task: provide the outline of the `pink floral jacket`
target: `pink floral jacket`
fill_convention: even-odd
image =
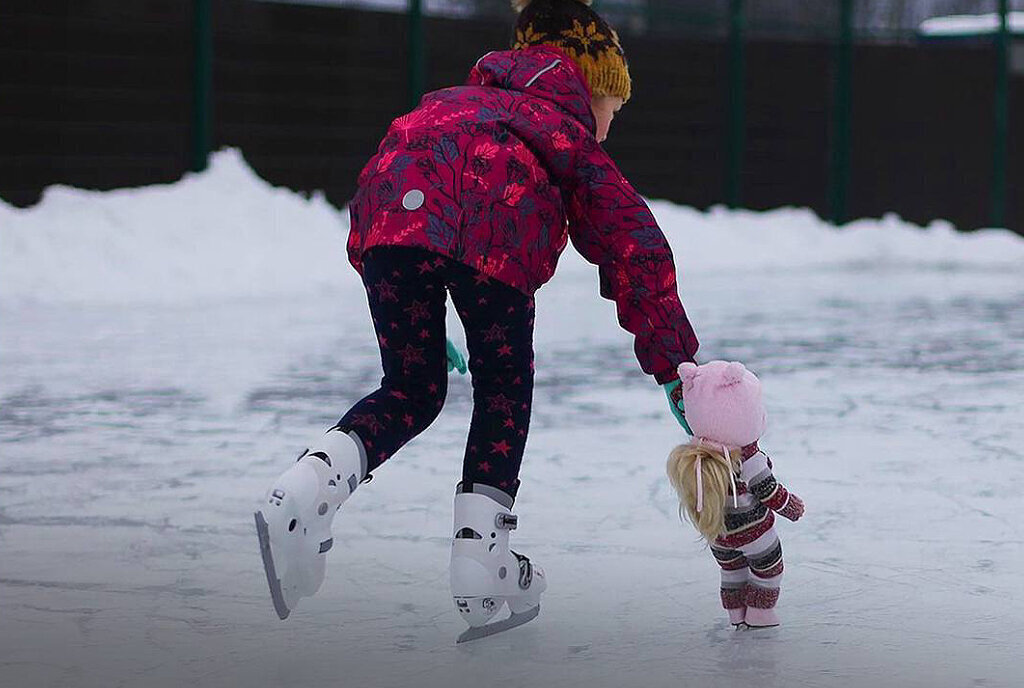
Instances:
[[[568,238],[586,259],[599,267],[601,296],[616,301],[619,325],[635,335],[635,352],[642,369],[662,382],[672,379],[679,363],[692,360],[699,344],[679,299],[672,253],[650,210],[595,139],[595,125],[589,89],[579,68],[566,54],[553,47],[542,46],[516,51],[493,52],[482,57],[471,71],[466,85],[428,93],[415,110],[393,121],[379,148],[359,175],[357,191],[350,204],[351,230],[348,245],[349,260],[360,273],[363,252],[376,245],[416,246],[448,256],[530,295],[551,278]]]

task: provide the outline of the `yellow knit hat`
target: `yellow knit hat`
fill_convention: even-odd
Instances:
[[[617,34],[608,23],[590,8],[591,0],[511,0],[512,6],[519,14],[512,46],[516,50],[539,45],[552,45],[566,52],[582,70],[594,96],[617,96],[628,102],[631,92],[631,82],[626,59]]]

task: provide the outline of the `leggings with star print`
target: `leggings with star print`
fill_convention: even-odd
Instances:
[[[534,322],[534,299],[450,258],[416,247],[380,246],[369,249],[363,256],[363,280],[382,359],[384,375],[379,388],[355,404],[340,420],[336,427],[357,434],[366,449],[368,470],[374,470],[435,420],[443,405],[448,385],[445,320],[447,294],[451,297],[465,330],[473,392],[473,411],[463,465],[463,483],[485,483],[515,497],[530,419],[534,373],[532,337]]]

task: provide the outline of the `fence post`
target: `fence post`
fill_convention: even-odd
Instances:
[[[849,182],[851,85],[853,31],[853,0],[840,0],[840,15],[839,38],[834,58],[834,86],[832,116],[830,192],[830,219],[833,224],[840,225],[847,221],[847,195]]]
[[[991,224],[995,227],[1006,227],[1007,181],[1006,177],[1009,111],[1008,96],[1009,77],[1008,73],[1009,21],[1009,0],[999,0],[1000,27],[996,35],[996,51],[997,57],[995,99],[992,204]]]
[[[211,0],[193,0],[193,53],[191,169],[199,173],[207,168],[209,152],[211,147],[212,115],[212,70],[213,46]]]
[[[422,0],[409,0],[408,8],[409,28],[409,62],[408,66],[410,109],[416,108],[425,90],[425,47]]]
[[[744,59],[744,40],[743,35],[744,23],[743,0],[730,0],[729,37],[729,84],[728,107],[729,117],[727,175],[726,184],[726,203],[731,208],[738,208],[741,204],[742,187],[741,182],[742,167],[745,144],[745,115],[744,82],[745,78]]]

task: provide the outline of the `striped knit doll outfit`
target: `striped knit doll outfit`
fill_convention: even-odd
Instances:
[[[711,550],[721,569],[721,598],[723,606],[733,619],[746,618],[748,625],[773,625],[778,623],[773,614],[762,614],[755,610],[773,610],[779,598],[781,581],[784,567],[781,543],[774,526],[776,512],[788,518],[799,517],[803,510],[803,503],[774,478],[770,458],[754,444],[742,448],[743,459],[736,484],[736,504],[729,496],[725,516],[725,533],[717,537],[711,545]],[[735,613],[745,609],[745,614]]]

